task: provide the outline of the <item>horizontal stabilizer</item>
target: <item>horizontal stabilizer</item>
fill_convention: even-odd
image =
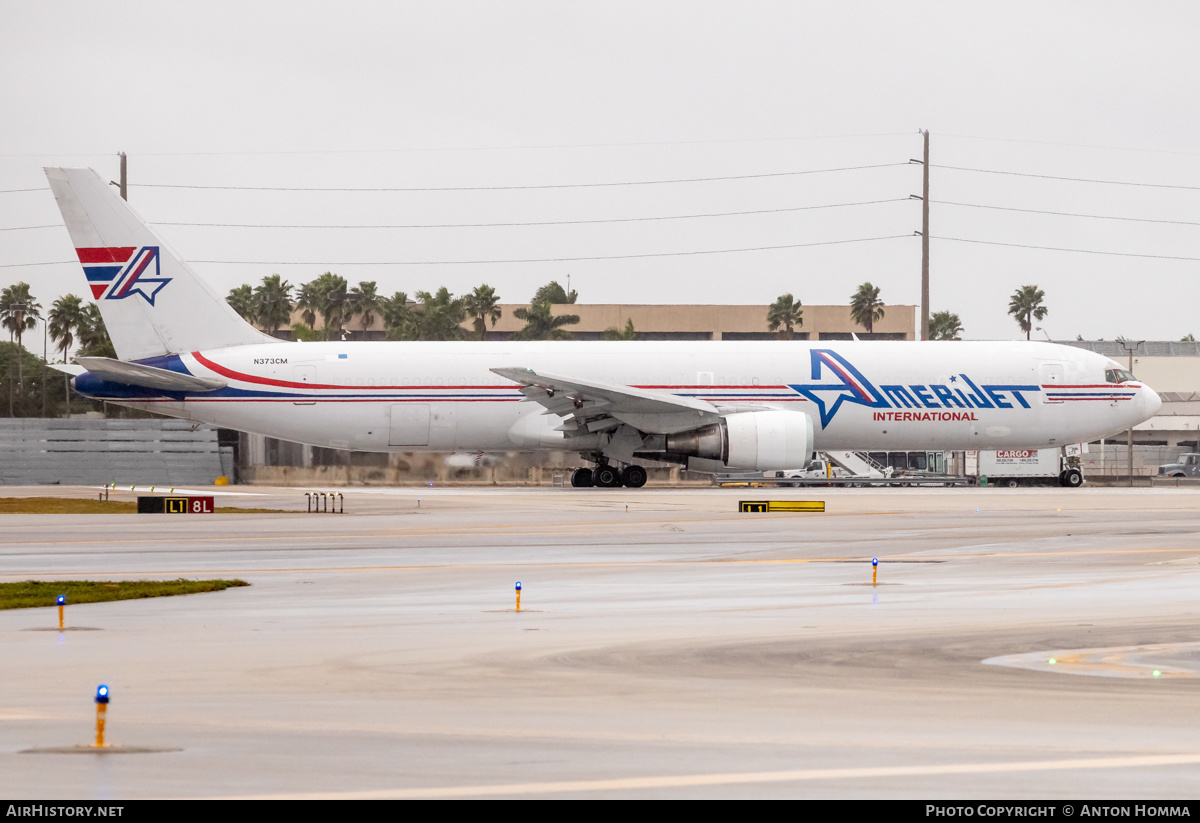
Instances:
[[[166,391],[214,391],[227,386],[227,381],[203,378],[141,364],[102,357],[80,357],[76,360],[90,373],[106,381]]]
[[[84,374],[87,370],[82,366],[75,364],[57,363],[55,364],[47,364],[50,368],[72,376],[78,376]]]

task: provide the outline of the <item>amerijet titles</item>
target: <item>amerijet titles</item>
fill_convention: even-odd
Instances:
[[[874,385],[843,356],[830,349],[815,349],[810,352],[813,385],[789,385],[793,390],[812,401],[818,410],[822,426],[827,428],[844,402],[876,409],[935,409],[940,411],[906,411],[874,412],[873,420],[899,422],[977,420],[972,409],[994,409],[1032,408],[1024,394],[1041,392],[1039,385],[976,385],[966,374],[950,375],[947,384]]]

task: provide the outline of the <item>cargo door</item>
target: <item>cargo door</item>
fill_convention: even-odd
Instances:
[[[1039,376],[1042,390],[1043,403],[1063,403],[1061,387],[1065,384],[1064,373],[1064,363],[1041,363]]]

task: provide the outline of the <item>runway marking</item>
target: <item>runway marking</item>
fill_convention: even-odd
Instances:
[[[228,537],[178,536],[143,538],[134,537],[106,540],[87,540],[86,545],[150,543],[161,544],[167,539],[170,543],[275,541],[318,540],[357,540],[371,536],[402,537],[410,535],[453,536],[483,532],[497,534],[569,534],[582,533],[593,534],[596,527],[632,527],[685,523],[746,522],[747,518],[739,516],[716,518],[671,518],[660,520],[625,519],[623,513],[620,520],[597,522],[571,523],[539,528],[521,524],[374,530],[345,534],[301,534],[241,535]],[[82,542],[72,537],[59,540],[2,541],[0,546],[53,545]],[[815,514],[811,517],[844,517],[864,515],[896,515],[904,512],[880,511]],[[793,521],[806,516],[793,514],[774,517],[768,514],[756,516],[753,522],[760,523],[776,520]],[[98,515],[109,519],[115,515]],[[211,522],[213,515],[205,518]]]
[[[223,568],[105,571],[36,572],[37,576],[49,578],[107,577],[120,576],[254,574],[447,570],[454,569],[656,567],[709,565],[714,566],[769,564],[839,564],[868,563],[871,558],[864,556],[856,558],[769,558],[669,560],[588,561],[574,562],[551,561],[458,563],[411,565],[340,566],[263,568]],[[1195,552],[1195,547],[1182,549],[1112,550],[1055,553],[944,555],[928,558],[903,555],[892,557],[880,556],[881,561],[901,564],[941,562],[945,559],[988,559],[1029,556],[1037,557],[1054,555],[1121,554]],[[25,580],[34,572],[0,573],[0,579]],[[326,546],[294,550],[302,552],[328,550]],[[370,551],[388,551],[394,547],[380,547]],[[1087,584],[1060,584],[1064,587]]]
[[[990,763],[809,769],[740,773],[724,773],[536,782],[509,784],[405,788],[342,792],[257,795],[231,799],[339,799],[395,799],[458,798],[603,792],[811,781],[1023,772],[1139,768],[1200,764],[1200,753],[1169,755],[1154,755]]]
[[[1196,656],[1200,649],[1200,643],[1184,642],[1131,646],[1042,651],[995,657],[982,660],[983,664],[1067,674],[1105,677],[1151,679],[1193,679],[1200,676],[1200,656],[1195,661],[1174,659],[1180,656]],[[1049,663],[1050,658],[1056,660],[1054,664]]]

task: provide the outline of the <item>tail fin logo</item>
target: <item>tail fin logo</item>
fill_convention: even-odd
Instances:
[[[141,248],[124,247],[79,248],[77,253],[95,299],[117,300],[139,295],[153,306],[157,295],[172,279],[160,277],[159,246],[146,246]]]

